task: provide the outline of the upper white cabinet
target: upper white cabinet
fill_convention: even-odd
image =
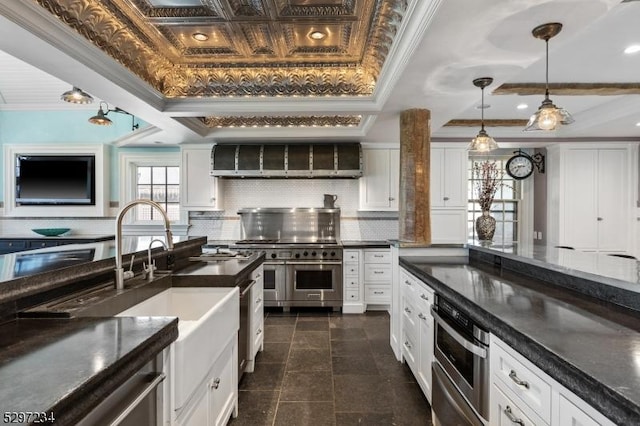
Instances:
[[[551,167],[548,181],[549,205],[548,216],[550,242],[555,245],[570,246],[580,250],[611,252],[628,252],[631,248],[630,239],[633,194],[631,183],[630,146],[610,146],[606,148],[572,147],[555,148],[550,150]]]
[[[449,208],[458,207],[466,209],[467,203],[467,151],[463,148],[445,148],[433,147],[431,150],[431,176],[430,180],[431,202],[431,208]]]
[[[399,173],[399,149],[363,149],[363,159],[364,171],[363,176],[359,181],[360,185],[359,196],[359,209],[371,211],[398,211]]]
[[[222,202],[220,194],[220,182],[219,178],[210,176],[211,160],[211,145],[185,145],[181,147],[181,175],[182,179],[181,186],[181,207],[191,210],[218,210],[222,209]]]

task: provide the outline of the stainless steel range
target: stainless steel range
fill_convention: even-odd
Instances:
[[[235,243],[234,248],[252,251],[265,251],[266,259],[264,266],[264,296],[265,306],[281,307],[285,310],[297,306],[309,306],[332,307],[338,311],[342,305],[342,249],[339,242],[339,228],[340,210],[319,208],[257,208],[240,210],[242,235],[244,239]]]

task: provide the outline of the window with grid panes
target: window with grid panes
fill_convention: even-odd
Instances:
[[[512,178],[505,172],[502,179],[502,185],[500,185],[496,193],[489,213],[496,219],[496,229],[493,240],[493,244],[504,245],[508,245],[518,241],[518,209],[520,201],[517,194],[521,194],[520,186],[521,182]],[[482,214],[478,200],[475,178],[473,171],[474,164],[486,161],[495,161],[501,170],[505,170],[505,166],[512,153],[506,155],[497,154],[495,155],[470,155],[468,165],[468,238],[473,239],[477,238],[475,231],[475,223],[477,218]]]
[[[178,221],[180,217],[180,168],[175,166],[137,166],[136,198],[149,199],[158,203],[163,207],[171,221]],[[162,220],[160,214],[149,206],[144,205],[140,205],[136,207],[136,220],[143,221]]]

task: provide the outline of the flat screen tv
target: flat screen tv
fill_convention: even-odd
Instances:
[[[95,205],[95,156],[79,155],[17,155],[16,160],[16,205]]]

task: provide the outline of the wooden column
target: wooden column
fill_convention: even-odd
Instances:
[[[411,109],[400,112],[400,152],[399,237],[400,241],[419,244],[431,244],[430,195],[430,111],[425,109]]]

